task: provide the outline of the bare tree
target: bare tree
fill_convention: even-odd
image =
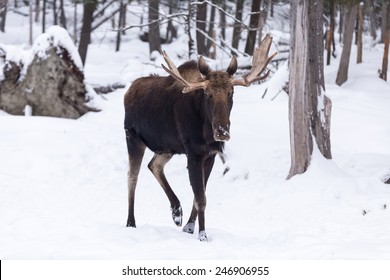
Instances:
[[[357,36],[357,64],[362,63],[363,49],[363,29],[364,11],[364,4],[362,1],[359,5],[358,25]]]
[[[331,58],[332,52],[332,42],[334,46],[334,40],[335,20],[335,0],[330,0],[329,2],[328,0],[329,8],[329,23],[327,31],[326,42],[327,59],[326,62],[327,65],[330,65]]]
[[[53,16],[53,24],[56,25],[58,24],[57,6],[57,0],[52,0]]]
[[[387,12],[389,4],[387,1],[383,1],[382,4],[382,17],[381,34],[381,43],[384,43],[385,41],[387,25],[387,22],[390,20],[387,15],[388,14]]]
[[[207,52],[206,37],[205,38],[206,30],[207,9],[207,3],[203,0],[202,0],[203,4],[197,5],[196,24],[197,31],[196,33],[196,37],[198,53],[199,54],[207,56]]]
[[[32,45],[33,43],[33,1],[29,1],[29,44]]]
[[[60,0],[60,26],[66,29],[67,29],[66,18],[64,6],[64,0]]]
[[[243,8],[244,0],[238,0],[236,6],[235,18],[237,19],[234,24],[233,31],[232,46],[234,49],[238,49],[239,43],[241,36],[241,23],[240,23],[242,20]],[[233,51],[232,54],[238,55],[237,54],[237,53]]]
[[[35,22],[38,22],[39,21],[40,13],[40,0],[36,0],[35,3]]]
[[[46,8],[47,0],[43,0],[42,15],[42,33],[45,33],[46,25]]]
[[[338,71],[336,80],[336,84],[340,86],[347,81],[348,77],[348,73],[350,57],[352,43],[354,30],[354,25],[357,15],[358,8],[354,0],[351,0],[348,6],[348,10],[346,16],[344,38],[344,42]]]
[[[83,19],[80,37],[80,41],[78,50],[83,64],[85,65],[85,63],[87,55],[88,46],[90,42],[91,36],[93,18],[93,14],[97,7],[97,1],[95,0],[85,0],[83,4]]]
[[[149,0],[149,46],[150,54],[154,51],[159,51],[161,48],[160,30],[159,27],[160,25],[158,21],[159,17],[159,0]]]
[[[389,52],[390,36],[390,20],[388,20],[386,22],[386,29],[383,31],[385,32],[384,51],[382,63],[382,68],[380,72],[380,78],[386,81],[387,81],[388,63]],[[389,19],[390,17],[390,5],[387,5],[386,8],[386,15],[387,19]]]
[[[250,54],[248,55],[253,55],[254,48],[256,43],[257,28],[259,27],[260,17],[260,12],[261,0],[254,0],[252,1],[251,14],[249,27],[251,28],[248,32],[248,34],[245,49],[245,53]]]
[[[116,51],[117,53],[120,49],[120,45],[122,32],[124,18],[126,13],[126,6],[122,0],[120,0],[120,9],[118,23],[118,28],[116,42]]]
[[[372,36],[374,40],[376,40],[377,34],[376,35],[377,30],[376,15],[374,9],[374,1],[372,0],[365,0],[365,6],[367,7],[368,13],[370,20],[370,28],[371,36]]]
[[[1,32],[5,32],[5,25],[6,21],[7,9],[8,1],[6,0],[0,0],[0,30]]]
[[[330,130],[331,102],[325,95],[323,68],[322,20],[323,10],[323,5],[322,0],[317,0],[314,6],[310,0],[302,0],[300,1],[291,1],[291,10],[290,63],[289,102],[290,135],[291,155],[291,165],[288,178],[306,171],[310,163],[313,151],[314,143],[325,158],[331,159]]]

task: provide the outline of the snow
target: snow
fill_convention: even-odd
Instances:
[[[366,47],[362,64],[358,65],[351,60],[349,79],[342,87],[335,85],[338,61],[325,68],[326,93],[332,101],[331,137],[333,160],[324,159],[315,147],[311,165],[306,173],[286,180],[290,164],[288,112],[288,96],[282,91],[273,101],[261,98],[266,88],[270,86],[269,97],[280,90],[281,84],[271,78],[265,83],[247,88],[236,87],[231,118],[231,139],[225,144],[230,171],[223,177],[224,167],[218,157],[207,187],[206,230],[209,242],[204,243],[197,241],[197,224],[193,235],[185,233],[172,220],[168,199],[147,166],[153,154],[147,150],[142,166],[136,192],[135,213],[137,228],[126,228],[127,208],[127,156],[123,126],[123,98],[126,88],[101,97],[96,95],[94,99],[103,111],[89,113],[77,120],[40,117],[11,116],[0,110],[0,259],[345,259],[390,259],[390,186],[381,181],[390,171],[390,110],[390,84],[377,78],[377,70],[382,60],[383,45]],[[147,44],[139,42],[131,31],[122,42],[121,52],[115,53],[111,41],[94,41],[88,52],[87,64],[84,71],[90,84],[123,82],[129,85],[135,78],[153,73],[165,74],[159,65],[161,58],[157,57],[155,62],[150,62]],[[185,156],[174,156],[166,167],[166,175],[182,205],[185,225],[191,211],[193,196],[189,183]],[[187,47],[185,37],[180,37],[171,45],[164,46],[176,64]],[[21,34],[0,35],[2,43],[10,45],[15,43]],[[281,72],[275,79],[284,81],[285,75]],[[227,68],[227,61],[221,68]]]
[[[83,70],[83,65],[79,54],[77,49],[72,40],[67,30],[59,26],[51,26],[42,34],[37,37],[32,47],[32,53],[38,55],[39,58],[44,59],[48,56],[48,50],[54,47],[61,47],[67,50],[74,63],[78,68],[78,69]]]
[[[28,68],[31,63],[36,55],[42,59],[46,59],[49,50],[54,47],[61,47],[67,50],[71,58],[76,66],[82,71],[83,69],[83,65],[79,54],[77,49],[69,35],[67,30],[59,26],[50,26],[46,31],[46,32],[38,36],[35,40],[33,45],[31,49],[25,49],[25,46],[20,46],[8,45],[0,43],[0,49],[4,50],[6,55],[5,60],[14,62],[18,64],[23,66],[21,73],[21,80],[25,75]],[[1,71],[0,74],[0,81],[3,77],[3,63],[5,62],[0,62]]]

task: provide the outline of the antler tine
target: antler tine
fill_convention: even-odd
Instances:
[[[162,64],[163,69],[169,73],[172,77],[181,83],[184,87],[182,91],[184,93],[185,93],[198,89],[207,87],[206,86],[206,82],[203,82],[191,83],[185,80],[181,75],[177,68],[164,50],[162,53],[163,57],[167,64],[169,68]]]
[[[172,61],[168,56],[166,52],[167,51],[162,51],[163,57],[167,64],[169,68],[169,70],[163,63],[162,65],[163,69],[169,73],[170,75],[183,84],[183,86],[187,87],[191,85],[181,76],[181,75],[176,67]]]
[[[251,83],[265,79],[269,74],[269,70],[264,76],[260,76],[261,72],[262,74],[270,62],[277,54],[277,52],[273,53],[269,58],[268,55],[272,42],[272,37],[268,33],[262,41],[259,47],[256,48],[253,55],[252,64],[252,68],[250,72],[243,77],[243,80],[234,80],[233,83],[234,85],[249,86]]]

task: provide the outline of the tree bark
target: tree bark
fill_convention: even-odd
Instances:
[[[197,5],[196,24],[196,30],[197,28],[196,37],[198,54],[207,56],[207,51],[206,38],[204,34],[206,34],[206,26],[207,10],[207,6],[205,2],[203,0],[200,2],[204,2],[203,4]]]
[[[357,64],[362,63],[363,49],[363,29],[364,11],[364,4],[362,1],[359,5],[358,27],[357,35]]]
[[[52,0],[53,10],[53,24],[56,25],[58,24],[57,7],[57,0]]]
[[[74,18],[73,22],[74,20],[73,33],[73,40],[75,44],[76,44],[78,40],[77,37],[78,37],[77,34],[77,20],[78,22],[77,17],[77,3],[75,0],[74,5],[74,13],[73,18]]]
[[[261,0],[254,0],[252,1],[251,14],[249,26],[252,30],[249,30],[248,33],[245,49],[245,53],[250,54],[248,55],[253,55],[253,53],[256,41],[257,29],[259,26],[260,16],[260,12]]]
[[[195,12],[193,9],[194,9],[190,2],[188,4],[188,15],[186,18],[186,32],[188,36],[188,58],[191,59],[195,59],[197,55],[197,51],[196,49],[197,45],[195,41],[194,42],[194,36],[195,38],[197,37],[192,35],[192,25],[191,23],[193,19]]]
[[[390,32],[390,31],[387,31],[386,33],[384,47],[384,53],[382,63],[382,67],[380,75],[380,78],[386,81],[387,81],[388,64],[389,50]]]
[[[290,147],[291,145],[291,167],[288,175],[288,179],[297,174],[304,173],[309,166],[313,150],[314,142],[325,158],[331,159],[330,130],[331,101],[325,94],[323,67],[322,20],[323,5],[321,0],[316,1],[317,5],[312,5],[311,0],[304,0],[300,1],[291,1],[291,13],[290,66],[289,99]]]
[[[83,7],[84,8],[83,15],[83,21],[81,30],[79,47],[78,49],[83,65],[85,65],[86,58],[87,56],[88,46],[90,42],[91,36],[92,27],[93,15],[94,11],[96,10],[97,4],[95,1],[86,1],[88,2],[84,2]]]
[[[209,24],[207,34],[209,38],[213,38],[214,34],[215,34],[214,30],[214,26],[216,10],[215,6],[212,6],[211,8]],[[205,41],[207,42],[206,47],[206,52],[205,56],[209,57],[210,53],[210,49],[212,45],[212,40],[208,39]],[[215,0],[213,0],[214,5],[215,4]]]
[[[35,3],[35,17],[34,21],[37,22],[39,21],[40,11],[40,0],[36,0]]]
[[[385,33],[384,49],[384,53],[382,63],[382,67],[380,75],[380,78],[386,81],[387,81],[388,63],[389,52],[390,34],[390,21],[388,20],[387,19]],[[390,6],[388,5],[387,4],[386,16],[389,20],[390,16]]]
[[[5,32],[5,25],[6,21],[7,9],[8,1],[6,0],[0,0],[0,30],[1,32]]]
[[[233,32],[232,45],[232,46],[234,49],[238,49],[241,36],[241,23],[242,19],[243,9],[244,0],[239,0],[237,1],[235,17],[237,21],[234,22]],[[232,53],[233,55],[237,55],[238,54],[233,51]]]
[[[326,44],[327,56],[327,60],[326,64],[329,65],[330,65],[332,50],[332,42],[334,41],[334,37],[335,19],[335,4],[334,0],[331,0],[330,3],[330,17],[329,26],[327,34]]]
[[[377,29],[376,16],[374,10],[374,4],[373,0],[365,0],[365,5],[367,8],[370,20],[370,30],[373,40],[376,40],[377,36]]]
[[[66,18],[64,7],[64,0],[60,0],[60,26],[66,29],[67,29]]]
[[[122,34],[121,29],[123,21],[123,17],[125,12],[126,11],[122,8],[125,7],[123,1],[120,1],[120,9],[118,23],[118,28],[116,42],[116,47],[115,51],[118,52],[120,50],[121,36]]]
[[[348,77],[348,73],[350,57],[352,43],[354,31],[354,23],[356,19],[358,9],[356,4],[352,4],[348,9],[346,16],[343,48],[336,80],[336,84],[340,86],[347,81]]]
[[[29,43],[32,47],[33,41],[33,1],[30,0],[29,5]]]
[[[158,22],[153,23],[151,22],[155,21],[159,19],[159,0],[149,0],[149,24],[150,22],[149,29],[149,48],[150,54],[154,51],[160,51],[161,47],[160,31]]]
[[[390,19],[388,18],[388,14],[387,12],[389,4],[388,2],[384,1],[382,3],[382,17],[381,34],[381,43],[384,43],[385,41],[387,27],[387,23]]]
[[[46,8],[47,0],[43,0],[42,15],[42,33],[45,33],[46,17]]]
[[[224,11],[226,11],[226,2],[227,1],[223,0],[221,4],[223,11],[220,11],[220,18],[221,36],[222,40],[221,45],[223,47],[225,47],[225,42],[224,44],[226,37],[226,29],[227,25],[226,20],[226,15]],[[215,32],[212,33],[215,35]]]

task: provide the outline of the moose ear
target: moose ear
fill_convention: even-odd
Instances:
[[[198,62],[198,68],[201,74],[205,76],[207,76],[210,71],[210,69],[208,65],[206,63],[203,57],[204,56],[200,56]]]
[[[230,76],[233,76],[237,70],[237,61],[236,56],[233,55],[233,56],[229,65],[226,71]]]

